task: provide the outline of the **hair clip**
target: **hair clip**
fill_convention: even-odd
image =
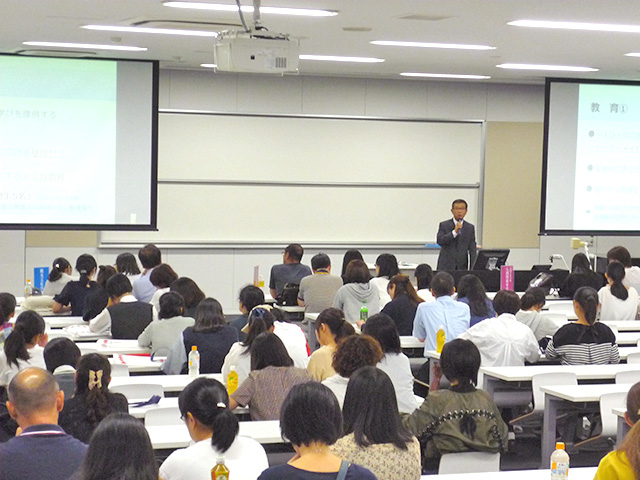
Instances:
[[[90,370],[89,373],[88,389],[91,390],[95,387],[102,388],[102,384],[101,380],[103,375],[103,370],[100,370],[96,371]]]
[[[219,408],[227,408],[227,405],[226,404],[222,402],[218,402],[216,406]]]

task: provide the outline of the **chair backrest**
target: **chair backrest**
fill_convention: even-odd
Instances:
[[[109,388],[111,392],[123,394],[129,401],[134,400],[146,400],[151,398],[152,396],[157,395],[164,398],[164,393],[162,385],[158,384],[129,384],[125,385],[114,386]]]
[[[533,397],[534,411],[540,413],[544,411],[545,403],[544,393],[539,388],[543,386],[560,385],[577,385],[577,378],[576,374],[569,372],[551,372],[538,374],[532,376],[532,383]]]
[[[622,371],[616,373],[615,379],[615,383],[620,384],[634,384],[640,380],[640,369],[636,370]]]
[[[559,301],[549,302],[545,305],[548,307],[548,312],[563,313],[568,316],[572,316],[575,315],[573,304],[573,300],[568,300],[566,301]]]
[[[160,407],[148,410],[145,414],[144,422],[146,426],[158,426],[179,425],[183,425],[184,423],[180,417],[182,416],[178,407]]]
[[[129,369],[127,365],[123,364],[111,364],[111,377],[129,377],[130,375]]]
[[[562,327],[568,323],[568,317],[566,312],[562,311],[544,311],[540,313],[546,318],[549,319],[558,327]]]
[[[458,453],[453,453],[443,454],[440,460],[438,474],[472,473],[495,472],[500,471],[500,453],[478,452],[462,452]]]
[[[606,438],[613,437],[615,438],[617,434],[617,415],[612,412],[613,408],[626,408],[626,400],[627,392],[617,392],[615,393],[610,393],[602,394],[600,398],[600,410],[602,421],[602,431],[601,435]]]
[[[631,364],[640,363],[640,352],[635,352],[627,355],[627,359],[626,360],[628,364]],[[640,344],[640,339],[639,342]]]

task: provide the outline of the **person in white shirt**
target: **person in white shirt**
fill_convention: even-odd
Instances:
[[[159,305],[161,296],[170,291],[170,285],[179,278],[177,273],[173,270],[171,266],[167,264],[161,264],[153,269],[149,276],[150,281],[154,288],[156,289],[148,302],[153,306],[155,316],[159,311],[160,307]],[[138,298],[135,294],[135,282],[134,284],[134,290],[133,294]]]
[[[44,319],[37,313],[33,311],[25,311],[20,314],[16,320],[13,330],[5,342],[4,349],[0,354],[0,386],[7,386],[18,372],[30,367],[38,367],[46,370],[46,364],[44,358],[44,347],[48,341],[48,336],[45,332],[46,325]]]
[[[370,283],[378,288],[380,301],[379,306],[381,310],[385,305],[391,301],[391,298],[387,290],[387,287],[390,279],[394,276],[399,274],[399,270],[397,260],[393,254],[383,253],[377,257],[375,265],[376,271],[376,277],[370,280]]]
[[[435,297],[432,295],[431,290],[430,284],[433,277],[433,271],[431,266],[427,264],[420,264],[416,266],[414,274],[416,279],[416,292],[420,298],[421,298],[426,302],[431,302],[435,301]]]
[[[475,325],[458,336],[459,338],[472,341],[480,352],[482,360],[480,365],[484,367],[495,366],[524,366],[525,361],[534,362],[539,359],[540,351],[539,345],[531,329],[527,326],[517,321],[515,315],[520,309],[521,303],[518,295],[514,291],[502,290],[496,293],[493,302],[494,308],[498,316],[494,318],[487,319]]]
[[[617,261],[613,261],[607,265],[606,277],[608,284],[600,289],[598,292],[599,301],[601,306],[600,311],[600,320],[608,321],[611,320],[634,320],[638,318],[639,299],[637,290],[633,287],[624,286],[625,268],[623,264]]]
[[[143,270],[139,277],[133,282],[133,295],[139,300],[145,302],[150,302],[153,295],[156,289],[150,280],[150,275],[154,269],[162,263],[161,252],[154,244],[147,244],[139,250],[138,255],[143,268]]]
[[[211,471],[220,455],[224,457],[224,462],[230,473],[231,478],[246,480],[255,480],[269,466],[265,450],[258,442],[250,438],[239,436],[239,424],[236,415],[229,410],[229,397],[223,385],[214,379],[198,378],[192,382],[181,392],[178,401],[180,411],[194,444],[185,449],[176,450],[166,459],[160,468],[160,480],[211,480]]]
[[[633,287],[638,292],[640,292],[640,267],[632,265],[631,259],[631,255],[628,249],[623,246],[617,246],[610,249],[607,253],[607,260],[610,264],[613,261],[617,261],[623,264],[625,268],[625,276],[623,280],[623,284],[628,287]]]
[[[413,391],[413,376],[409,359],[402,353],[400,339],[395,323],[388,315],[382,313],[370,317],[363,326],[362,333],[371,336],[379,342],[384,355],[376,366],[388,375],[393,385],[396,395],[399,412],[410,414],[419,406]]]
[[[49,273],[42,295],[53,296],[60,294],[67,283],[73,280],[77,280],[76,277],[71,276],[72,271],[72,267],[69,261],[63,257],[59,257],[53,261],[52,268]]]
[[[517,320],[530,328],[539,342],[546,337],[552,337],[561,326],[552,319],[544,315],[541,311],[545,304],[545,293],[543,289],[539,287],[530,287],[523,295],[521,299],[521,310],[515,314]]]
[[[310,351],[305,333],[300,326],[285,321],[283,311],[279,309],[275,309],[271,311],[274,318],[273,332],[284,342],[287,352],[294,362],[294,366],[300,368],[307,368],[309,359]]]
[[[130,253],[121,253],[116,258],[116,264],[115,266],[118,273],[122,273],[126,275],[132,283],[140,277],[141,273],[134,255]]]

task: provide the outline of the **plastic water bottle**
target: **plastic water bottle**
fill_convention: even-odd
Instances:
[[[188,356],[188,375],[193,378],[198,377],[200,373],[200,355],[197,349],[197,346],[193,345]]]
[[[238,383],[239,377],[235,366],[231,366],[229,372],[227,376],[227,390],[229,395],[234,393],[238,387]]]
[[[446,342],[446,334],[444,328],[444,326],[440,326],[436,334],[437,352],[441,354],[443,347]]]
[[[556,442],[556,450],[552,454],[550,458],[551,478],[553,480],[567,480],[568,476],[570,459],[569,456],[565,450],[565,444],[562,442]]]
[[[211,471],[211,480],[229,480],[230,473],[224,462],[225,462],[224,456],[221,455],[217,457],[216,465]]]
[[[363,304],[360,310],[360,321],[365,322],[367,321],[368,317],[368,308],[366,304],[367,303]]]
[[[31,279],[27,279],[27,281],[25,287],[25,297],[28,297],[32,295],[33,291],[33,289]]]

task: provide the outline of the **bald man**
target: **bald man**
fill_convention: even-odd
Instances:
[[[64,395],[52,374],[42,369],[33,367],[20,371],[9,384],[7,407],[10,415],[19,425],[22,434],[0,445],[0,479],[5,480],[23,479],[60,480],[71,478],[81,465],[87,452],[87,446],[78,440],[67,434],[57,425],[58,415],[64,404]]]

